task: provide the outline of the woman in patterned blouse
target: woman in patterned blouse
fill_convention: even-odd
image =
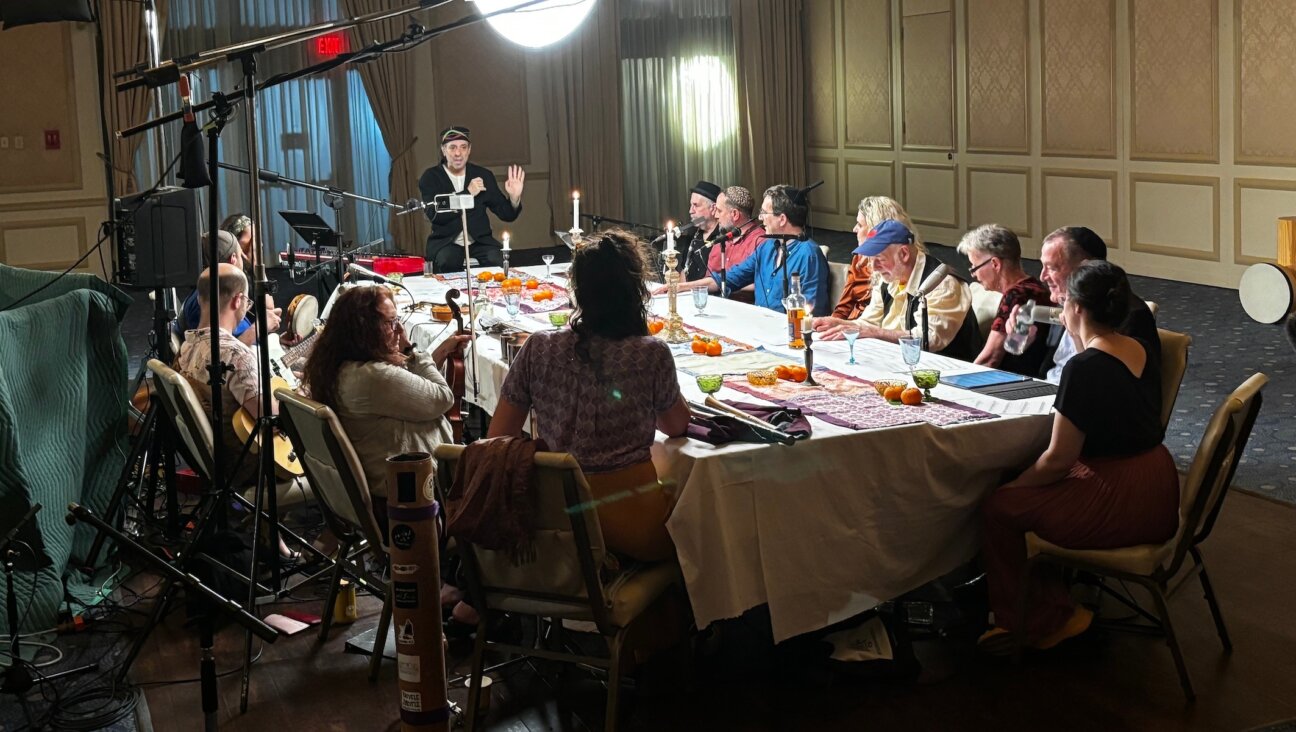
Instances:
[[[540,332],[530,337],[510,367],[488,436],[519,436],[527,414],[534,409],[534,432],[552,450],[571,453],[582,467],[596,501],[605,541],[610,549],[646,562],[672,557],[674,549],[664,526],[675,498],[659,484],[649,454],[658,430],[673,438],[685,434],[690,410],[680,393],[673,357],[664,341],[649,335],[647,321],[646,261],[643,242],[623,231],[609,231],[595,242],[576,251],[571,268],[571,292],[576,308],[568,329]]]

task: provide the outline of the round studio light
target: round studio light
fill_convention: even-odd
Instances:
[[[597,0],[548,0],[530,5],[513,12],[508,12],[487,18],[488,24],[498,33],[514,43],[531,48],[541,48],[561,40],[573,32],[590,13]],[[525,4],[529,0],[475,0],[479,10],[484,16]]]

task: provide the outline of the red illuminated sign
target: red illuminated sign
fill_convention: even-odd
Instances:
[[[315,40],[315,49],[316,55],[322,58],[332,58],[347,52],[348,48],[347,35],[343,32],[336,32],[317,37]]]

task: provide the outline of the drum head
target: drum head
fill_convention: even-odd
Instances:
[[[319,312],[318,300],[313,296],[304,294],[296,296],[290,305],[288,315],[292,334],[298,339],[307,337],[315,331]]]
[[[1278,323],[1285,318],[1292,308],[1294,292],[1293,276],[1278,265],[1267,263],[1259,263],[1251,266],[1245,270],[1238,287],[1241,303],[1246,313],[1256,321],[1268,324]]]

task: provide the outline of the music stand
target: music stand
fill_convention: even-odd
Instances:
[[[314,212],[306,211],[284,210],[278,213],[294,232],[310,245],[315,255],[317,268],[324,268],[324,260],[320,252],[323,246],[333,246],[336,251],[333,262],[336,282],[342,283],[344,268],[342,247],[338,235],[327,222]],[[319,290],[321,299],[325,297],[329,288],[321,279]]]

